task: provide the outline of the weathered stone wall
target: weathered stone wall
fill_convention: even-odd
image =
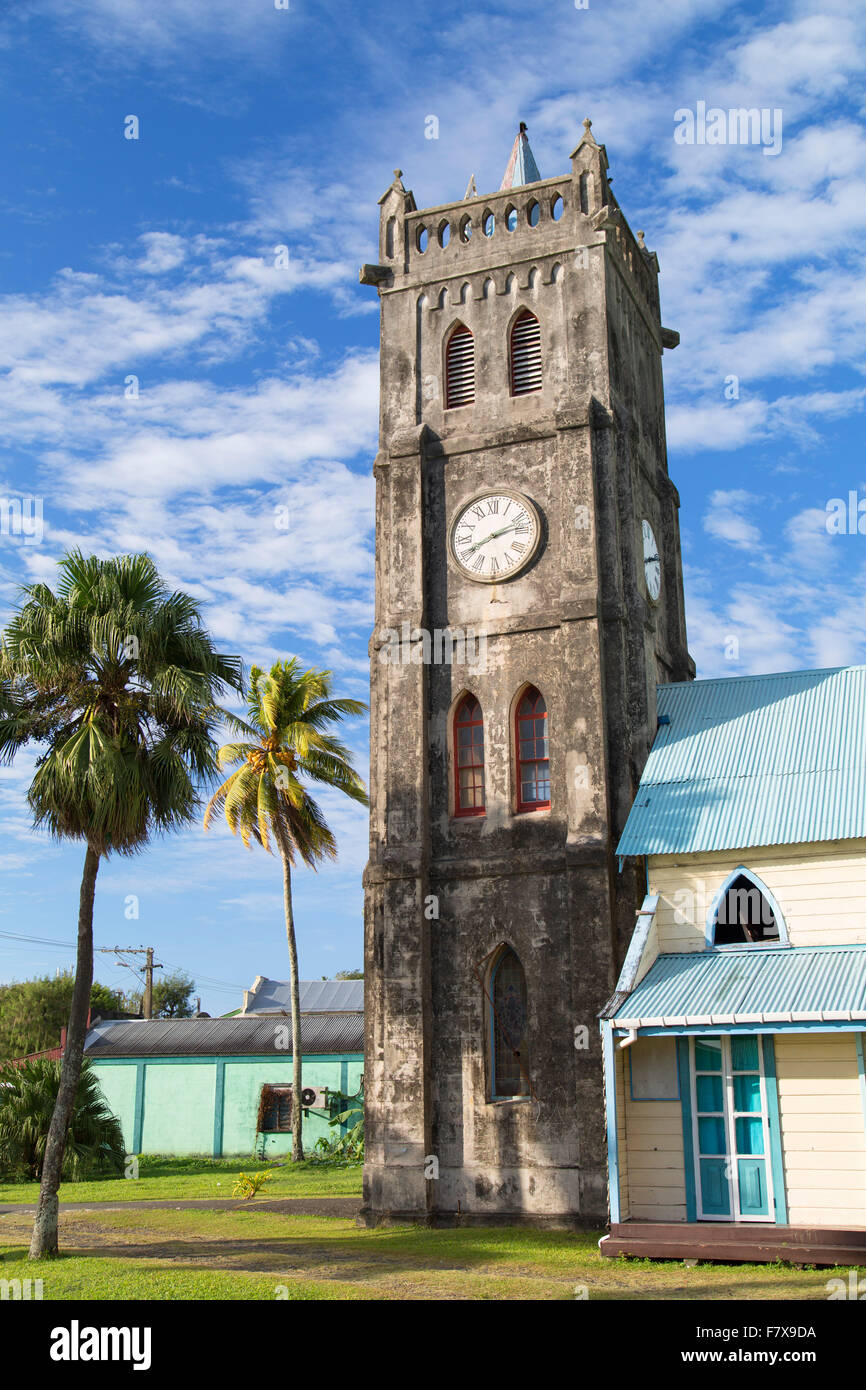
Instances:
[[[377,461],[377,615],[371,650],[373,753],[370,863],[367,872],[367,1153],[364,1202],[371,1221],[385,1217],[602,1221],[606,1213],[606,1163],[598,1011],[611,991],[645,886],[633,867],[619,874],[613,852],[655,730],[655,684],[692,675],[686,649],[675,491],[666,471],[656,260],[633,239],[607,186],[605,154],[588,133],[573,157],[572,175],[422,212],[397,178],[382,201],[379,283],[382,317],[381,445]],[[489,485],[531,496],[542,517],[543,540],[529,568],[501,585],[474,584],[448,558],[448,528],[459,506]],[[531,1096],[490,1102],[485,973],[491,953],[505,941],[517,951],[528,978]],[[552,809],[516,815],[513,737],[515,702],[528,682],[542,690],[550,713]],[[454,818],[451,730],[454,708],[466,690],[478,696],[485,720],[486,815]],[[509,394],[508,345],[511,323],[528,306],[541,322],[544,389],[521,398]],[[458,410],[443,408],[444,344],[456,321],[472,330],[476,352],[476,402]],[[417,633],[404,661],[385,660],[393,633],[424,629],[482,633],[485,659],[470,647],[462,664],[427,663]],[[647,517],[659,542],[664,574],[658,605],[646,597],[641,530]],[[580,1027],[588,1028],[588,1048],[574,1045]]]

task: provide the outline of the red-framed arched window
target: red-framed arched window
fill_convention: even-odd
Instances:
[[[517,760],[517,811],[527,811],[550,808],[549,720],[544,696],[534,687],[527,687],[517,705],[515,737]]]
[[[510,345],[511,394],[516,396],[542,390],[541,334],[539,321],[528,309],[519,314],[512,327]]]
[[[480,704],[474,696],[467,694],[460,702],[455,712],[454,721],[455,814],[459,816],[480,815],[485,814],[484,749],[483,715]]]

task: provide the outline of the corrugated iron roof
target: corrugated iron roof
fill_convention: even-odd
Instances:
[[[719,850],[866,836],[866,666],[860,666],[659,685],[658,710],[661,723],[616,853],[621,856]]]
[[[866,1021],[866,943],[846,946],[806,947],[748,947],[706,952],[672,953],[659,956],[642,981],[627,997],[615,995],[602,1013],[618,1027],[632,1028],[710,1024],[732,1025],[781,1022]]]
[[[213,1019],[143,1020],[102,1022],[87,1034],[85,1054],[92,1062],[104,1057],[204,1056],[291,1056],[291,1050],[277,1044],[286,1035],[275,1030],[285,1028],[289,1021],[272,1015]],[[320,1013],[303,1014],[301,1021],[302,1052],[307,1055],[323,1053],[362,1053],[364,1049],[364,1017],[362,1012]]]
[[[345,1012],[364,1011],[364,980],[299,981],[300,1007],[302,1013],[317,1012]],[[289,1012],[291,1007],[290,982],[264,979],[249,999],[249,1006],[245,1011],[246,1015],[267,1012]]]

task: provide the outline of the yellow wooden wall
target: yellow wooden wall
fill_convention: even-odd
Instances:
[[[758,876],[774,896],[782,911],[793,946],[866,942],[866,839],[801,846],[785,846],[701,855],[651,857],[649,864],[649,891],[661,895],[656,918],[661,953],[704,949],[706,920],[717,893],[732,871],[742,864]]]
[[[618,1091],[624,1118],[620,1120],[619,1151],[621,1171],[626,1173],[627,1207],[629,1217],[634,1220],[686,1221],[686,1204],[681,1106],[679,1100],[632,1100],[628,1061],[628,1048],[620,1050]]]
[[[621,1215],[620,1220],[630,1219],[629,1170],[627,1133],[626,1098],[628,1083],[628,1071],[623,1050],[617,1049],[615,1056],[616,1094],[616,1109]]]
[[[789,1223],[796,1225],[837,1226],[866,1226],[866,1133],[855,1040],[851,1033],[807,1034],[776,1034],[775,1047]]]
[[[783,1154],[789,1224],[804,1226],[866,1226],[866,1126],[854,1035],[849,1033],[829,1034],[777,1034],[775,1044]],[[637,1101],[631,1098],[627,1048],[617,1051],[617,1112],[622,1220],[683,1221],[687,1220],[681,1107],[680,1100]]]

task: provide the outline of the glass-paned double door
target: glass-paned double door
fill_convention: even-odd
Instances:
[[[774,1210],[766,1086],[760,1037],[752,1035],[704,1036],[691,1039],[691,1079],[697,1215],[699,1220],[774,1221]]]

